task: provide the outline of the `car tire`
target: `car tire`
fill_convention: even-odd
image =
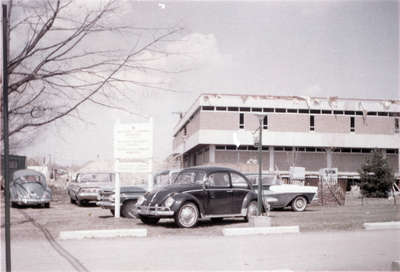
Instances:
[[[291,204],[292,210],[297,212],[301,212],[305,210],[307,205],[307,201],[305,197],[303,196],[297,196],[292,202]]]
[[[78,200],[76,201],[78,206],[83,206],[87,204],[88,203],[84,200]]]
[[[50,208],[50,202],[46,203],[44,205],[45,208]]]
[[[121,213],[122,216],[126,218],[136,218],[135,208],[136,202],[136,200],[128,200],[130,201],[125,201],[122,206]]]
[[[179,226],[177,227],[185,228],[189,228],[194,227],[197,223],[199,216],[199,212],[197,207],[194,203],[190,202],[185,202],[179,209],[175,214],[175,223]]]
[[[110,210],[110,211],[113,217],[114,215],[115,217],[115,210],[111,209]]]
[[[140,220],[145,224],[149,225],[153,225],[157,224],[160,219],[161,218],[154,217],[150,217],[139,215]]]
[[[70,203],[72,204],[76,203],[75,202],[71,196],[70,198]]]
[[[249,219],[249,217],[256,216],[257,214],[257,203],[256,201],[252,201],[248,204],[247,209],[246,215],[245,218],[246,223]]]

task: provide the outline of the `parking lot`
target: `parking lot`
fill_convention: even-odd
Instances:
[[[167,219],[162,220],[155,226],[144,225],[139,219],[114,218],[108,210],[97,207],[93,204],[81,207],[70,203],[68,197],[63,189],[53,189],[54,195],[50,209],[40,208],[11,208],[11,231],[12,239],[21,239],[25,240],[42,239],[45,232],[55,239],[59,236],[60,231],[89,230],[96,229],[147,228],[149,237],[168,236],[222,236],[222,229],[232,227],[247,227],[248,223],[241,218],[226,219],[220,223],[212,223],[208,220],[200,221],[196,227],[191,229],[183,229],[176,227],[173,220]],[[394,205],[393,200],[381,199],[364,199],[363,203],[361,199],[348,197],[345,206],[321,206],[314,204],[310,206],[303,212],[294,212],[290,210],[275,210],[270,213],[273,226],[290,226],[299,225],[301,232],[326,231],[345,231],[362,230],[364,222],[384,222],[400,220],[400,204]],[[2,233],[4,230],[4,220],[2,220]],[[4,204],[1,199],[2,210]]]

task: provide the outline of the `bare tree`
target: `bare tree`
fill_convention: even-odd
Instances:
[[[8,68],[9,76],[9,98],[10,136],[17,138],[22,135],[29,138],[30,133],[36,129],[63,118],[80,118],[78,109],[85,103],[93,103],[100,106],[126,110],[118,104],[118,99],[141,87],[154,87],[153,82],[135,78],[136,72],[161,71],[156,65],[159,58],[166,57],[165,43],[174,39],[182,31],[179,27],[153,28],[136,28],[116,23],[118,16],[118,1],[92,1],[97,7],[84,6],[83,1],[63,0],[10,0],[9,5],[9,27],[10,47]],[[119,37],[129,37],[129,47],[120,42]]]

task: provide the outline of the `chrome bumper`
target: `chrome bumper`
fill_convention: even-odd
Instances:
[[[80,200],[86,200],[93,201],[98,200],[98,193],[94,193],[95,192],[91,193],[78,193],[77,195],[77,199]]]
[[[102,208],[107,209],[114,209],[115,207],[115,202],[107,201],[99,201],[95,203],[97,204],[96,205]],[[122,203],[120,203],[120,206],[122,206]]]
[[[156,217],[161,216],[159,217],[166,216],[172,216],[174,215],[174,211],[170,210],[171,209],[165,207],[147,206],[138,206],[140,207],[136,207],[136,211],[139,215],[156,216]]]
[[[19,205],[38,205],[43,204],[50,203],[51,199],[21,199],[23,200],[20,199],[16,200],[12,200],[12,202],[17,203]]]

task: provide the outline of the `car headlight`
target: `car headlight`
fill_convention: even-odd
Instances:
[[[171,197],[169,197],[165,200],[164,205],[168,208],[169,208],[174,204],[175,200],[174,198],[170,196]]]
[[[45,191],[42,196],[42,198],[49,198],[51,196],[49,192],[47,191]]]
[[[145,202],[145,197],[144,196],[140,196],[137,201],[136,204],[136,206],[141,206],[139,205],[143,204],[144,200]]]
[[[115,198],[115,194],[113,194],[109,196],[108,199],[112,202],[114,202]]]

